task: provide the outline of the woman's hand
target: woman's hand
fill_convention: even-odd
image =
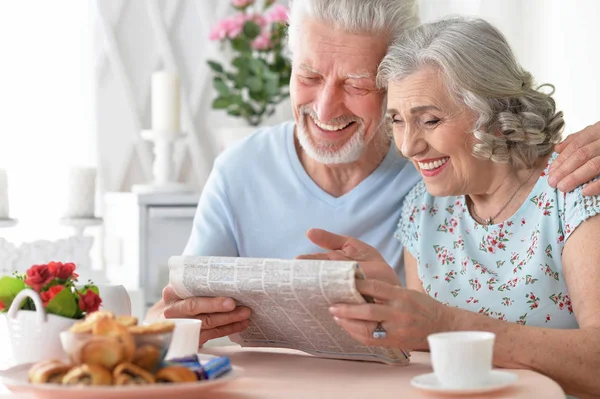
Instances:
[[[364,295],[373,297],[377,303],[357,304],[336,304],[329,308],[336,322],[348,332],[355,339],[367,345],[371,345],[414,350],[424,350],[429,347],[426,339],[429,334],[451,330],[451,309],[440,303],[426,294],[375,280],[357,281],[357,288]],[[373,332],[379,321],[386,332],[386,338],[373,339]]]
[[[297,259],[345,260],[358,261],[362,271],[364,272],[367,278],[384,281],[394,285],[399,285],[399,280],[393,268],[389,266],[381,254],[373,247],[361,241],[351,237],[338,235],[321,229],[310,229],[307,233],[307,237],[315,244],[324,249],[329,250],[329,252],[310,254],[298,256]]]

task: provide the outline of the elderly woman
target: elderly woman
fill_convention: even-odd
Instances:
[[[535,87],[531,75],[518,64],[502,33],[483,20],[450,19],[422,26],[405,34],[391,47],[379,69],[378,82],[388,90],[388,112],[397,146],[414,164],[425,180],[406,197],[396,237],[404,244],[407,288],[377,280],[358,282],[361,293],[375,297],[377,304],[353,305],[337,304],[330,309],[337,322],[356,338],[368,344],[427,350],[426,335],[441,331],[484,330],[496,333],[495,366],[536,370],[559,382],[566,392],[583,397],[600,396],[600,247],[597,243],[600,232],[600,196],[584,197],[581,186],[565,195],[549,185],[547,171],[554,158],[553,147],[559,141],[564,123],[552,97],[541,87]],[[336,251],[306,257],[360,260],[373,276],[378,267],[383,277],[387,266],[375,249],[359,241],[320,230],[311,230],[308,237],[322,247]]]

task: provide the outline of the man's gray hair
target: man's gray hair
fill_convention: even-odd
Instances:
[[[478,115],[473,132],[480,143],[475,144],[473,152],[477,157],[503,163],[509,162],[518,167],[533,167],[540,158],[552,152],[555,144],[560,141],[564,123],[562,112],[556,112],[556,105],[552,96],[555,88],[551,85],[534,86],[532,75],[519,65],[507,41],[500,31],[484,20],[463,18],[450,18],[422,25],[401,35],[391,46],[379,68],[377,82],[380,87],[386,88],[389,82],[400,80],[427,65],[438,68],[450,93]],[[543,87],[550,87],[550,93],[542,92]]]
[[[307,17],[324,23],[342,31],[351,33],[380,34],[389,36],[389,43],[402,32],[419,24],[418,9],[418,0],[290,0],[288,39],[289,49],[293,52],[302,28],[301,27],[303,19]]]

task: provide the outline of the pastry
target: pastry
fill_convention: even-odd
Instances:
[[[136,317],[130,316],[126,316],[122,315],[124,316],[118,316],[116,317],[116,321],[120,324],[126,327],[136,326],[138,324],[138,320]]]
[[[116,338],[99,336],[92,336],[81,348],[79,355],[79,362],[94,365],[98,365],[110,370],[111,370],[119,364],[125,361],[125,352],[123,346]]]
[[[108,311],[97,311],[90,313],[86,316],[85,320],[92,322],[94,322],[103,318],[114,319],[115,319],[115,315],[112,312]]]
[[[193,371],[186,367],[180,366],[168,366],[160,369],[156,374],[156,381],[162,383],[171,383],[190,382],[194,382],[198,380],[197,375]]]
[[[133,360],[135,349],[135,342],[132,335],[124,325],[118,323],[116,320],[107,318],[100,318],[93,326],[92,332],[94,335],[98,335],[110,337],[117,339],[121,344],[124,350],[124,354],[123,361],[130,362]]]
[[[35,364],[30,368],[28,373],[29,381],[33,383],[61,383],[63,376],[73,367],[56,360],[49,360],[47,361],[43,361]]]
[[[92,364],[83,364],[72,369],[63,377],[62,382],[63,384],[72,385],[112,385],[113,379],[110,371],[100,366]]]
[[[84,320],[74,324],[69,330],[76,333],[88,333],[92,332],[92,330],[96,322],[102,319],[115,319],[114,315],[110,312],[106,311],[97,311],[92,313],[88,314]]]
[[[157,369],[160,364],[161,360],[161,354],[158,348],[152,345],[147,344],[139,346],[135,351],[134,356],[132,363],[148,371],[153,371]]]
[[[113,371],[113,377],[115,385],[140,385],[151,384],[155,383],[155,377],[149,372],[131,363],[120,363]]]
[[[162,322],[157,322],[150,324],[133,326],[129,328],[129,332],[135,335],[155,334],[162,333],[172,332],[175,327],[175,323],[168,321],[160,321]]]

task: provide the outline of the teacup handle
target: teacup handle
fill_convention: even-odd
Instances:
[[[12,302],[10,307],[7,313],[7,317],[10,319],[16,318],[19,309],[23,301],[28,297],[32,299],[35,305],[38,320],[38,324],[42,324],[46,322],[47,316],[45,311],[40,297],[38,293],[30,289],[24,289],[18,293]]]

